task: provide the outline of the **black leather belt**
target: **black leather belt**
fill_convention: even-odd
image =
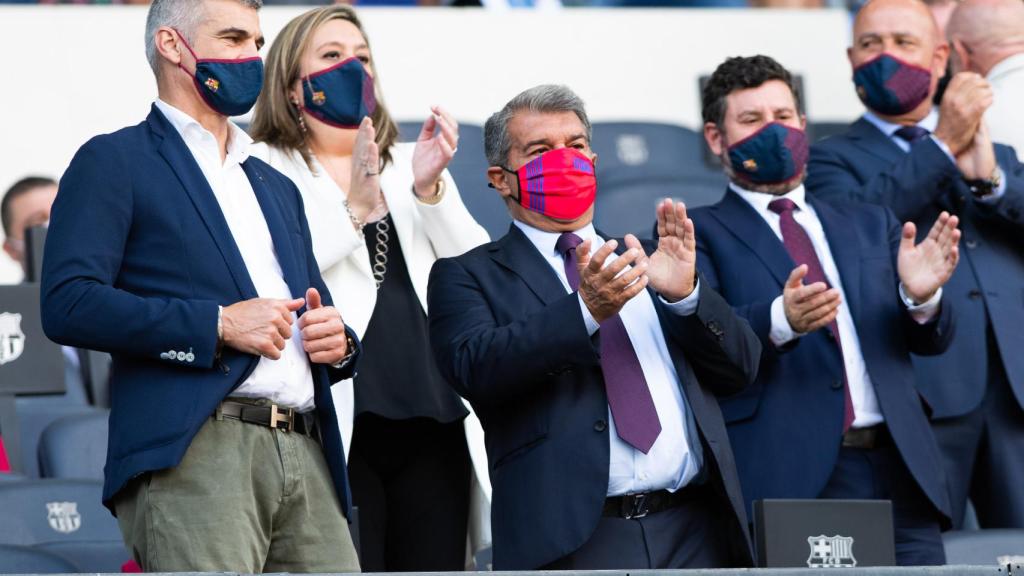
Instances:
[[[685,502],[692,500],[706,494],[705,485],[688,485],[675,492],[664,490],[651,492],[609,497],[605,500],[602,515],[606,517],[616,517],[628,519],[642,518],[649,515],[679,506]]]
[[[843,435],[842,442],[842,447],[851,448],[868,449],[872,449],[891,443],[891,437],[887,427],[883,424],[862,428],[851,428]]]
[[[286,432],[294,432],[315,438],[316,426],[316,416],[312,413],[298,413],[294,409],[280,407],[274,404],[266,405],[259,405],[227,400],[221,403],[215,413],[215,417],[222,417],[282,430]]]

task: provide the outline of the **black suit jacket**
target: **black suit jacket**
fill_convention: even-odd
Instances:
[[[432,269],[428,292],[431,340],[441,370],[455,389],[472,403],[484,427],[493,488],[492,519],[495,569],[534,569],[569,554],[584,544],[596,528],[607,492],[609,467],[608,407],[596,339],[588,335],[576,294],[568,294],[557,276],[522,231],[513,225],[506,236],[455,258],[439,260]],[[750,328],[708,284],[702,282],[698,310],[685,318],[668,313],[657,297],[653,297],[668,347],[699,430],[709,478],[722,509],[718,534],[731,545],[734,565],[752,564],[747,525],[733,457],[715,394],[740,391],[754,380],[761,346]]]
[[[956,306],[957,333],[947,352],[933,357],[913,356],[917,384],[933,410],[935,418],[963,415],[979,406],[985,394],[990,359],[1001,360],[1018,402],[1024,405],[1024,327],[1024,168],[1011,148],[995,144],[995,154],[1008,182],[1005,195],[992,206],[973,199],[957,168],[931,138],[920,141],[907,154],[870,122],[861,118],[844,133],[819,142],[811,148],[806,185],[809,193],[828,202],[852,200],[889,206],[901,221],[915,221],[920,236],[926,235],[942,210],[959,215],[962,224],[961,263],[944,289],[944,300]]]

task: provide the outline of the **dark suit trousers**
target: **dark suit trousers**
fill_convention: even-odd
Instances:
[[[930,502],[910,473],[896,447],[890,441],[873,449],[841,448],[836,466],[829,481],[819,498],[834,499],[886,499],[892,501],[897,566],[936,565],[946,564],[940,529],[940,514]]]
[[[637,519],[601,517],[594,533],[584,545],[569,555],[544,566],[541,570],[613,570],[684,568],[718,568],[731,566],[728,551],[717,527],[721,518],[727,512],[709,487],[706,497],[686,501],[682,505]]]
[[[390,420],[371,413],[363,413],[356,418],[348,467],[353,500],[359,509],[360,563],[364,572],[431,571],[463,571],[465,567],[471,464],[462,420],[445,424],[426,418]]]
[[[954,516],[954,529],[962,526],[968,497],[973,501],[981,528],[1024,528],[1024,414],[1008,383],[994,340],[989,337],[989,376],[985,399],[979,407],[967,415],[934,421],[933,430],[944,458]]]

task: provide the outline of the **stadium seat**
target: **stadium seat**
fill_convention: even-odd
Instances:
[[[101,502],[102,483],[97,481],[47,479],[0,483],[0,506],[4,520],[0,524],[0,543],[28,546],[58,554],[73,564],[78,572],[117,572],[130,555],[125,549],[117,522]]]
[[[458,187],[462,199],[467,208],[480,225],[486,229],[492,240],[499,238],[507,232],[511,220],[506,207],[497,192],[487,187],[487,172],[488,164],[484,151],[482,127],[471,124],[460,124],[458,151],[449,166],[449,170]],[[415,142],[422,126],[422,122],[399,122],[400,140],[404,142]]]
[[[1011,563],[1021,563],[1024,558],[1024,529],[986,529],[970,531],[949,531],[942,536],[948,564],[955,565],[985,565]]]
[[[44,430],[40,439],[38,452],[40,475],[45,478],[102,480],[107,446],[109,410],[65,416],[53,422]]]
[[[701,134],[680,126],[665,124],[633,122],[598,122],[593,125],[593,150],[598,154],[597,165],[598,193],[595,216],[596,227],[615,237],[630,233],[649,238],[655,218],[655,206],[661,199],[669,197],[681,200],[691,207],[715,203],[724,193],[727,181],[722,172],[703,164],[702,151],[705,145]]]
[[[78,571],[77,567],[60,556],[47,551],[24,546],[6,545],[0,543],[0,574],[50,574],[73,573]]]
[[[86,405],[66,404],[58,400],[51,402],[45,402],[45,397],[28,398],[19,396],[16,401],[19,436],[19,444],[21,451],[22,468],[19,472],[29,478],[38,478],[40,475],[38,457],[38,447],[43,431],[53,422],[68,415],[92,414],[104,411]]]

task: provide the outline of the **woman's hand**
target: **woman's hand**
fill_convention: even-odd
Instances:
[[[349,208],[354,216],[364,223],[378,205],[382,204],[379,173],[380,169],[379,149],[375,139],[375,129],[370,118],[366,116],[360,124],[352,154],[351,177],[351,183],[347,191]]]
[[[458,124],[450,114],[438,105],[431,108],[432,114],[424,123],[417,140],[413,156],[414,190],[418,197],[426,199],[435,195],[441,174],[454,156],[458,142]]]

